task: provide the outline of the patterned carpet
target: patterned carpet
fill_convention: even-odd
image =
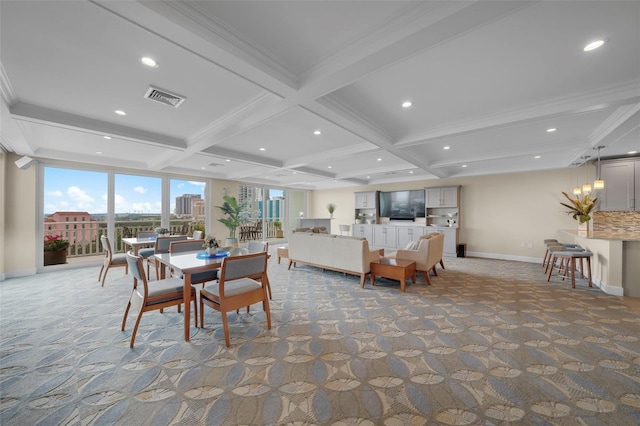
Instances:
[[[102,424],[143,425],[267,424],[402,425],[439,424],[443,425],[514,424],[561,425],[640,425],[640,318],[615,298],[579,281],[575,290],[556,277],[547,283],[540,265],[481,259],[444,259],[446,267],[428,288],[421,277],[402,294],[397,282],[378,278],[374,287],[359,288],[358,278],[301,265],[290,272],[272,256],[268,267],[274,296],[271,306],[274,326],[267,331],[264,314],[257,304],[250,313],[230,314],[231,348],[225,348],[219,312],[206,308],[204,329],[192,328],[192,342],[182,340],[182,316],[173,308],[162,314],[156,311],[144,314],[134,350],[128,348],[132,319],[124,333],[119,327],[132,282],[122,269],[111,270],[104,288],[97,283],[98,268],[86,268],[7,280],[0,284],[1,357],[0,362],[0,423],[4,425],[98,425]]]

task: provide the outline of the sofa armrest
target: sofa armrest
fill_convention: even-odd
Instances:
[[[367,263],[375,262],[379,260],[381,258],[379,249],[371,250],[370,248],[369,250],[365,252],[366,260]]]

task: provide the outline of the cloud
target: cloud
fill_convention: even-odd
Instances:
[[[61,197],[63,196],[63,192],[59,190],[55,190],[57,191],[51,191],[47,192],[47,195],[53,197]]]
[[[89,195],[83,190],[77,186],[70,186],[67,190],[67,194],[71,200],[75,203],[75,209],[80,210],[84,210],[91,211],[93,208],[93,204],[95,200],[92,196]]]
[[[137,186],[133,188],[134,191],[140,194],[143,194],[147,192],[147,189],[141,186]]]
[[[206,183],[205,182],[189,181],[189,184],[192,185],[193,185],[201,189],[204,189],[206,185]]]

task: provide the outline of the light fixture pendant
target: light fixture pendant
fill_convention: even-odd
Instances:
[[[600,156],[600,150],[606,147],[604,146],[598,146],[593,148],[594,149],[598,151],[597,174],[596,180],[594,182],[593,189],[595,190],[599,190],[604,189],[604,181],[601,177]]]
[[[575,187],[573,190],[573,194],[576,195],[581,195],[581,188],[579,187]]]
[[[591,193],[591,185],[589,184],[584,184],[582,187],[582,192],[586,195],[590,193]]]

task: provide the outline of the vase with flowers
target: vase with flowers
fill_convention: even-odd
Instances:
[[[55,234],[57,235],[46,235],[44,239],[44,266],[59,264],[65,264],[66,262],[67,250],[70,244],[68,240],[64,239],[61,235]]]
[[[581,197],[577,196],[574,198],[570,197],[566,192],[561,192],[571,204],[563,203],[559,203],[563,206],[567,208],[567,214],[571,215],[585,230],[588,229],[588,224],[591,219],[590,215],[596,207],[597,198],[592,198],[590,195],[586,194]]]
[[[203,246],[208,254],[210,255],[214,255],[216,254],[219,247],[219,245],[214,235],[207,235],[204,240]]]

